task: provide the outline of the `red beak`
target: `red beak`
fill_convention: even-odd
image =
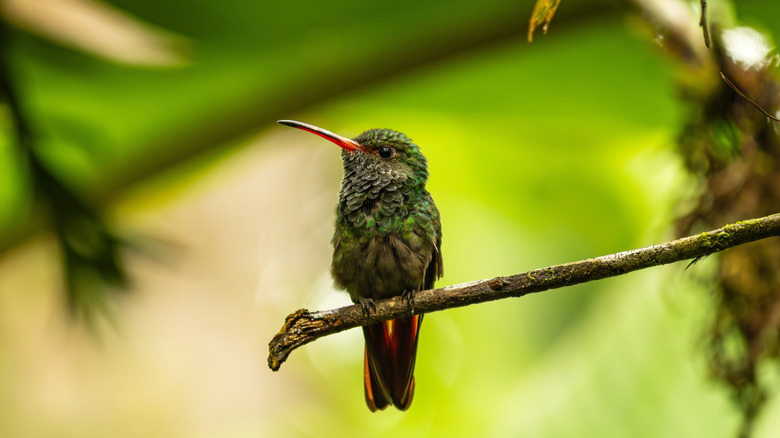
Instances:
[[[358,143],[352,140],[315,126],[297,121],[289,120],[279,120],[278,123],[288,126],[304,130],[324,138],[336,144],[347,151],[355,151],[357,150],[365,152],[365,148]]]

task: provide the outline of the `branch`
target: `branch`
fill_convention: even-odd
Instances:
[[[711,44],[711,40],[710,36],[709,27],[707,19],[707,5],[706,0],[701,0],[701,16],[699,25],[702,29],[704,41],[707,48],[710,48]]]
[[[720,72],[722,79],[741,97],[746,100],[765,115],[767,117],[773,120],[773,121],[780,122],[780,119],[772,115],[744,93],[735,85],[729,80],[723,72]]]
[[[415,296],[411,307],[399,296],[375,302],[376,310],[365,316],[360,305],[353,305],[331,310],[312,312],[302,308],[288,316],[281,330],[270,342],[268,362],[270,369],[277,371],[293,350],[318,338],[359,326],[377,323],[381,321],[512,297],[519,297],[529,294],[621,275],[641,269],[692,259],[697,260],[708,255],[739,245],[775,236],[780,236],[780,213],[769,216],[740,222],[712,231],[662,244],[535,270],[510,276],[482,280],[418,292]]]

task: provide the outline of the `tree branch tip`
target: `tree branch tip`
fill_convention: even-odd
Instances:
[[[282,363],[284,363],[292,350],[308,341],[305,340],[305,327],[312,324],[316,319],[308,309],[299,309],[287,316],[283,325],[279,332],[275,335],[269,343],[268,367],[273,371],[278,371]]]

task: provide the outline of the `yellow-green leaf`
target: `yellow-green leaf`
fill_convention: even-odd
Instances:
[[[528,41],[532,43],[533,34],[536,28],[540,25],[542,26],[542,32],[546,35],[550,23],[561,0],[537,0],[529,22],[528,37]]]

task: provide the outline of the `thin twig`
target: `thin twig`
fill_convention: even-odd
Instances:
[[[738,88],[727,78],[723,72],[720,72],[722,79],[739,95],[750,103],[764,114],[764,115],[777,122],[780,122],[780,119],[772,115],[765,110],[758,104],[750,98],[745,94]]]
[[[705,256],[742,244],[774,236],[780,236],[780,213],[765,217],[739,222],[716,230],[658,245],[540,269],[505,277],[500,277],[418,292],[415,296],[412,309],[402,297],[396,297],[375,302],[376,310],[369,315],[364,315],[361,305],[353,305],[331,310],[311,312],[303,308],[288,316],[282,329],[270,342],[268,362],[270,368],[276,372],[294,349],[319,338],[355,327],[401,317],[408,317],[416,313],[426,313],[511,297],[519,297],[532,293],[554,289],[625,274],[637,270]]]
[[[699,25],[702,27],[703,35],[706,47],[710,49],[711,41],[707,19],[707,12],[706,14],[707,5],[706,0],[701,0],[701,16]]]

